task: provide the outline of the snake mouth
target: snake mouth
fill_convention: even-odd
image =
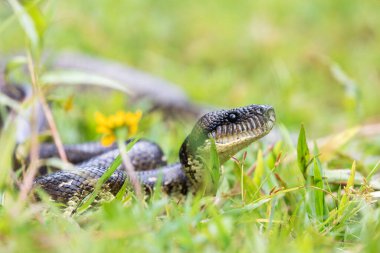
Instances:
[[[265,108],[264,111],[261,115],[257,114],[253,114],[248,117],[241,122],[235,123],[226,124],[219,126],[209,134],[209,137],[214,139],[217,144],[226,145],[230,145],[236,142],[240,142],[246,140],[252,140],[253,141],[264,136],[270,132],[274,125],[276,120],[276,116],[275,112],[273,108],[269,106],[262,106]]]
[[[238,122],[226,124],[216,127],[216,129],[209,133],[209,137],[215,140],[216,147],[219,154],[221,160],[227,159],[241,149],[247,146],[251,143],[260,138],[264,136],[270,132],[274,125],[276,120],[276,115],[274,109],[270,106],[260,106],[263,108],[262,113],[258,114],[257,112],[250,114],[245,119]]]

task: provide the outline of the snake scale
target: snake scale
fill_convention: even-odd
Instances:
[[[212,143],[215,143],[216,151],[221,165],[240,150],[269,133],[276,121],[275,110],[269,105],[249,105],[233,109],[216,111],[205,114],[197,122],[190,133],[184,141],[179,152],[179,162],[167,165],[162,152],[158,145],[145,140],[138,141],[131,149],[128,154],[135,167],[137,176],[142,186],[146,189],[153,189],[159,181],[163,192],[169,195],[182,195],[193,194],[204,188],[208,174],[207,169]],[[72,163],[77,163],[74,170],[60,171],[39,177],[35,181],[35,186],[41,188],[58,202],[67,203],[71,200],[81,200],[92,192],[97,181],[105,172],[119,153],[115,147],[105,148],[95,143],[64,146]],[[114,195],[119,191],[124,182],[128,178],[125,168],[121,165],[112,175],[103,186],[105,190],[110,192]],[[43,145],[40,153],[42,157],[56,156],[56,149],[51,145]]]

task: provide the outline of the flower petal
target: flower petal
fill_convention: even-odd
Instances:
[[[110,134],[108,135],[104,135],[101,140],[101,144],[104,146],[110,146],[115,142],[116,138],[114,134]]]
[[[98,133],[107,134],[111,134],[112,132],[113,131],[109,128],[103,125],[99,125],[96,129],[97,134]]]
[[[95,112],[95,120],[97,124],[102,125],[107,123],[107,119],[103,114],[99,112]]]

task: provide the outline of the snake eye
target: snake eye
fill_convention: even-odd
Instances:
[[[228,120],[232,123],[235,123],[237,120],[238,116],[234,113],[230,113],[228,116]]]
[[[264,113],[264,109],[262,107],[258,107],[256,110],[257,113],[261,115]]]

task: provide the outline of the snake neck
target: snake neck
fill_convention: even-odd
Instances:
[[[205,180],[205,173],[207,164],[207,152],[203,152],[203,149],[199,147],[201,147],[201,143],[203,143],[207,137],[203,135],[198,135],[198,138],[193,138],[187,137],[183,143],[180,149],[179,153],[179,157],[182,168],[192,188],[196,191],[204,184]]]

